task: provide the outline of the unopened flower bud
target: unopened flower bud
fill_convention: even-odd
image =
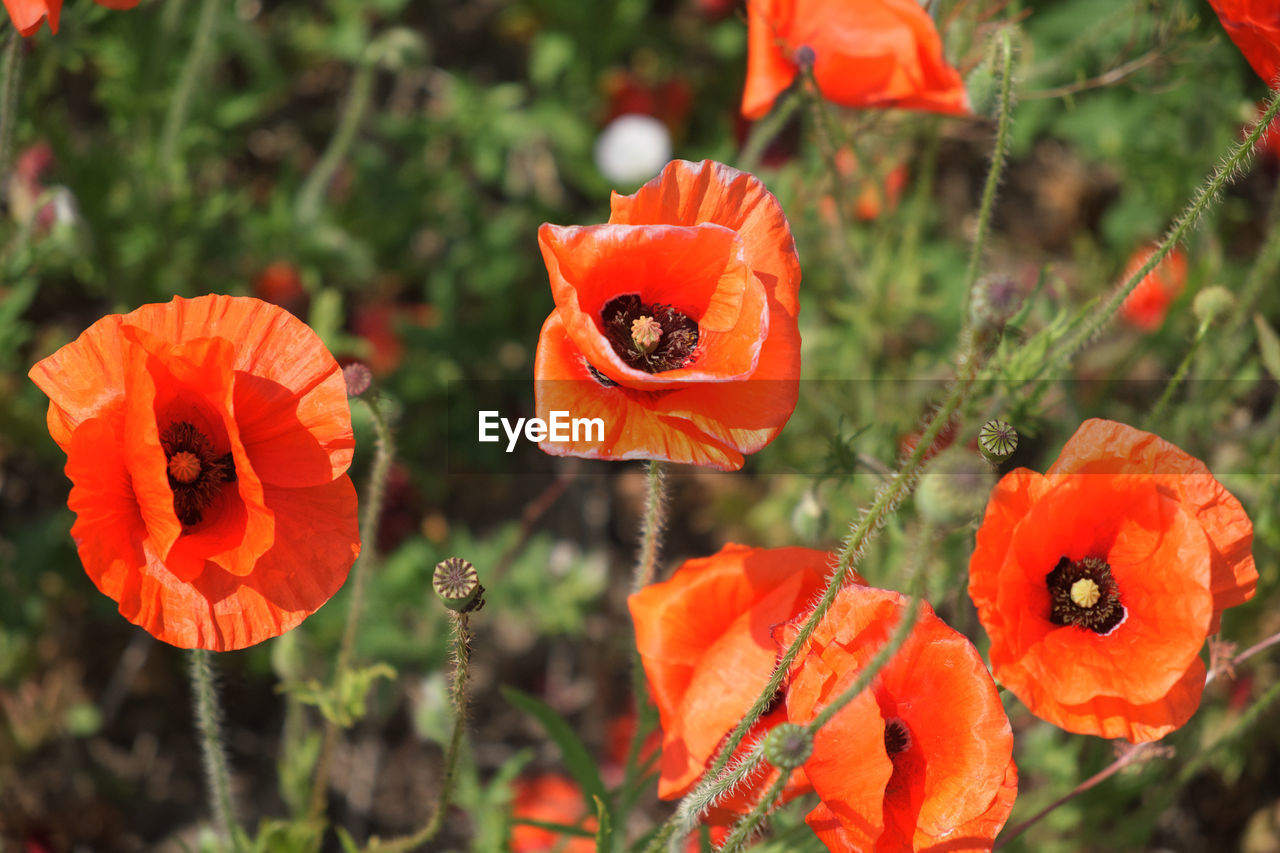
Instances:
[[[806,727],[791,723],[781,723],[773,728],[766,737],[764,743],[764,756],[769,763],[785,771],[793,770],[802,766],[813,752],[813,738]]]
[[[1234,295],[1226,288],[1219,285],[1204,288],[1197,294],[1193,302],[1192,309],[1195,316],[1202,323],[1211,323],[1235,307],[1236,301]]]
[[[813,48],[806,44],[797,47],[793,54],[793,60],[796,65],[802,69],[811,68],[816,61],[816,54]]]
[[[979,446],[984,456],[993,463],[998,464],[1009,458],[1016,450],[1018,443],[1018,435],[1015,429],[1007,422],[997,419],[992,419],[983,426],[979,433]]]
[[[435,591],[445,606],[452,610],[466,613],[481,609],[484,604],[484,588],[478,583],[478,575],[472,563],[461,558],[451,557],[437,564],[434,570],[432,584]]]
[[[975,329],[985,333],[999,333],[1022,304],[1022,289],[1012,277],[999,275],[990,275],[979,279],[975,287],[970,309],[971,319]]]
[[[924,474],[916,498],[917,506],[924,517],[933,523],[946,525],[965,522],[982,512],[995,480],[989,466],[976,454],[964,448],[952,447],[939,454]]]
[[[346,388],[348,398],[353,398],[359,396],[369,389],[372,381],[372,374],[369,368],[362,363],[354,362],[341,369]]]

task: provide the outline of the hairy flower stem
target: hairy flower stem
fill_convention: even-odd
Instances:
[[[348,614],[335,668],[333,684],[337,685],[350,667],[363,606],[367,574],[371,565],[377,561],[377,535],[391,462],[395,451],[392,432],[375,394],[358,398],[365,402],[371,413],[375,430],[375,452],[360,523],[361,551],[350,573],[351,594]],[[324,810],[332,752],[338,736],[338,723],[327,718],[309,806],[309,818],[318,819]]]
[[[769,114],[754,124],[738,159],[739,168],[744,171],[753,173],[758,170],[762,156],[768,147],[783,129],[801,106],[804,101],[794,88],[783,95]]]
[[[645,513],[642,522],[640,548],[633,583],[633,591],[639,592],[654,581],[657,559],[661,544],[661,536],[665,521],[666,498],[663,475],[660,462],[656,460],[650,460],[647,464],[647,483]]]
[[[997,132],[979,211],[977,228],[964,282],[966,296],[966,311],[972,299],[972,288],[977,279],[982,260],[997,188],[1008,156],[1012,105],[1013,48],[1010,28],[1006,27],[999,34],[1002,57],[1000,98],[998,112]]]
[[[369,105],[373,91],[375,64],[371,59],[365,57],[356,68],[338,125],[325,150],[307,177],[299,193],[295,209],[295,218],[298,224],[304,225],[313,222],[318,215],[323,197],[339,167],[347,155]]]
[[[191,651],[190,672],[196,716],[197,730],[199,735],[211,809],[215,819],[220,846],[230,845],[231,849],[238,849],[239,828],[236,823],[230,788],[230,777],[221,732],[221,711],[214,680],[211,653],[203,648]]]
[[[1160,398],[1147,417],[1146,422],[1148,431],[1155,431],[1160,427],[1162,419],[1174,395],[1184,380],[1188,372],[1192,361],[1212,324],[1213,317],[1206,317],[1199,325],[1191,344],[1184,355],[1173,376],[1166,385]]]
[[[924,429],[914,448],[890,479],[879,489],[871,505],[863,510],[844,541],[835,567],[821,598],[801,627],[793,643],[781,655],[769,680],[743,718],[723,742],[715,759],[696,787],[685,797],[675,815],[662,826],[646,848],[646,853],[654,853],[675,836],[678,828],[684,828],[683,837],[701,812],[685,804],[712,803],[726,781],[719,777],[747,734],[772,702],[793,662],[829,609],[849,575],[887,519],[912,492],[923,468],[927,451],[965,403],[977,372],[979,354],[968,315],[959,336],[959,350],[956,358],[957,376],[950,386],[946,397]],[[994,206],[988,206],[979,212],[979,233],[985,233]],[[1002,112],[1013,107],[1010,98],[1001,100],[1001,124],[1008,121]],[[999,173],[1003,166],[1003,158],[992,158],[991,171]],[[972,247],[973,256],[980,259],[983,246],[977,243]]]
[[[1050,368],[1064,363],[1093,338],[1112,320],[1127,297],[1137,286],[1183,239],[1203,214],[1211,207],[1221,192],[1247,165],[1259,139],[1280,110],[1280,91],[1273,91],[1264,112],[1245,139],[1235,145],[1206,181],[1199,187],[1191,201],[1178,217],[1161,243],[1142,266],[1130,276],[1123,286],[1114,292],[1055,353],[1045,360],[1031,379],[1037,378]]]
[[[467,701],[466,688],[469,670],[470,637],[469,614],[450,611],[454,670],[451,685],[451,699],[454,710],[454,727],[446,750],[440,789],[433,814],[429,821],[416,834],[383,842],[373,838],[367,850],[371,853],[406,853],[419,847],[432,839],[442,827],[451,799],[457,764],[466,724]]]
[[[0,175],[8,175],[15,131],[18,119],[21,86],[23,39],[15,27],[10,33],[0,65],[3,69],[3,80],[0,84],[0,143]]]
[[[167,180],[171,175],[177,158],[178,140],[187,118],[192,98],[209,62],[217,20],[217,13],[222,0],[203,0],[198,17],[194,38],[181,72],[178,84],[170,101],[163,126],[158,163],[158,172],[162,180]]]
[[[992,849],[999,849],[1012,841],[1032,826],[1063,805],[1108,779],[1146,753],[1151,745],[1143,743],[1133,746],[1125,750],[1108,766],[1080,784],[1070,792],[1052,803],[1027,820],[1002,833]]]
[[[730,835],[718,849],[719,853],[734,853],[746,846],[769,811],[774,803],[778,801],[791,775],[789,771],[782,771],[752,810],[735,825]]]

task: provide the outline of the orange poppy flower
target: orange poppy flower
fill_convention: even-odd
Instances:
[[[1017,791],[1017,772],[1012,757],[1012,731],[991,677],[973,645],[924,605],[906,642],[874,678],[870,689],[862,692],[818,731],[804,771],[822,802],[806,817],[809,825],[832,851],[987,850],[1010,814]],[[843,588],[791,667],[785,707],[791,723],[804,724],[851,685],[889,637],[905,610],[906,598],[895,592],[858,586]],[[784,647],[795,641],[802,620],[795,619],[774,631],[779,644]]]
[[[121,614],[166,643],[222,651],[252,645],[291,629],[336,593],[360,549],[354,488],[346,475],[354,445],[344,383],[337,363],[310,329],[283,309],[255,299],[214,295],[143,306],[128,315],[108,315],[30,370],[31,378],[50,398],[47,423],[52,437],[67,455],[66,473],[73,483],[68,504],[78,517],[71,531],[86,571],[101,591],[118,602]]]
[[[62,4],[62,0],[2,0],[14,26],[22,36],[27,37],[38,31],[47,19],[52,34],[57,34]],[[100,5],[110,9],[121,10],[131,9],[137,5],[140,0],[94,0]]]
[[[755,177],[713,162],[672,161],[660,175],[629,196],[613,195],[610,223],[591,227],[543,225],[538,234],[556,306],[542,328],[535,359],[537,417],[549,422],[553,411],[604,421],[604,435],[569,436],[573,440],[540,442],[546,453],[606,459],[656,458],[733,470],[776,437],[792,413],[798,397],[799,354],[798,305],[799,266],[789,226],[776,200]]]
[[[595,832],[597,819],[588,815],[582,792],[575,782],[563,776],[547,773],[532,778],[520,779],[514,785],[513,817],[565,825],[581,826],[585,830]],[[594,853],[597,847],[593,837],[570,836],[537,826],[515,825],[512,829],[510,843],[511,853],[535,853],[539,851],[559,851],[563,853]]]
[[[1123,320],[1133,326],[1144,331],[1153,331],[1163,324],[1168,307],[1181,292],[1187,279],[1187,261],[1185,253],[1175,246],[1155,268],[1142,279],[1121,305],[1120,315]],[[1144,265],[1154,252],[1154,246],[1134,251],[1120,280],[1125,282]]]
[[[688,791],[704,772],[720,744],[745,714],[771,675],[779,654],[771,633],[772,627],[808,609],[823,589],[834,558],[830,553],[804,548],[758,549],[730,543],[714,556],[686,561],[668,581],[654,584],[630,596],[629,605],[635,626],[637,644],[663,731],[658,796],[673,800]],[[763,771],[753,785],[720,803],[721,814],[747,811],[769,778]],[[780,703],[760,720],[752,734],[758,735],[787,719]],[[797,796],[809,789],[801,771],[795,772],[783,797]]]
[[[741,111],[748,118],[759,118],[768,112],[778,95],[788,88],[798,73],[797,51],[812,52],[813,72],[822,96],[839,105],[861,108],[896,107],[954,114],[970,113],[969,98],[958,70],[945,63],[941,40],[932,20],[916,0],[752,0],[748,5],[748,66]]]
[[[1159,437],[1116,422],[1093,419],[1082,424],[1045,475],[1019,468],[1005,476],[992,493],[971,559],[969,592],[992,642],[990,656],[994,674],[1038,716],[1070,731],[1140,742],[1158,739],[1186,722],[1198,706],[1206,673],[1199,654],[1207,635],[1218,628],[1222,610],[1251,598],[1258,578],[1251,553],[1252,525],[1240,505],[1200,462]]]
[[[1209,0],[1228,35],[1253,68],[1268,86],[1275,85],[1280,74],[1280,9],[1273,0]]]

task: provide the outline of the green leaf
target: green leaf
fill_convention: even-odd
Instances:
[[[612,828],[608,804],[601,798],[597,796],[593,798],[598,819],[598,828],[595,837],[597,851],[610,851],[612,847]]]
[[[373,684],[378,678],[395,679],[396,671],[384,662],[339,673],[336,685],[323,685],[314,679],[302,684],[286,684],[281,688],[286,692],[294,694],[299,702],[317,707],[325,718],[344,728],[349,728],[365,716],[367,695]]]
[[[560,748],[566,768],[581,787],[589,808],[594,808],[593,800],[603,805],[608,803],[608,796],[601,780],[595,763],[585,746],[565,720],[550,707],[536,698],[514,688],[501,686],[501,693],[509,703],[536,718],[551,738]]]
[[[1280,337],[1260,314],[1255,314],[1254,321],[1258,334],[1261,359],[1263,364],[1274,380],[1280,381]]]

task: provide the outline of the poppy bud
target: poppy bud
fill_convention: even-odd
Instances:
[[[916,496],[917,506],[924,517],[933,523],[946,525],[966,522],[981,513],[995,481],[989,466],[968,450],[954,446],[940,453],[925,473]]]
[[[992,419],[983,426],[979,433],[979,446],[984,457],[994,464],[998,464],[1008,459],[1016,450],[1018,443],[1018,435],[1015,429],[1007,422],[997,419]]]
[[[466,613],[481,609],[484,604],[483,594],[485,589],[478,583],[478,575],[472,563],[460,558],[452,557],[437,564],[434,570],[432,584],[435,591],[445,606],[451,610]]]
[[[1022,292],[1018,284],[1011,277],[995,275],[983,277],[977,282],[970,308],[971,319],[975,329],[985,332],[996,333],[1002,331],[1006,323],[1020,307],[1022,300]]]
[[[1232,309],[1236,303],[1234,295],[1224,287],[1219,285],[1204,288],[1196,296],[1193,302],[1192,309],[1195,316],[1202,323],[1208,324]]]
[[[343,367],[342,373],[346,388],[348,398],[357,397],[369,389],[372,379],[372,374],[369,368],[361,363],[355,362]]]
[[[784,770],[791,770],[801,767],[813,752],[813,738],[807,727],[790,723],[780,723],[769,732],[764,741],[764,754],[769,763]]]

